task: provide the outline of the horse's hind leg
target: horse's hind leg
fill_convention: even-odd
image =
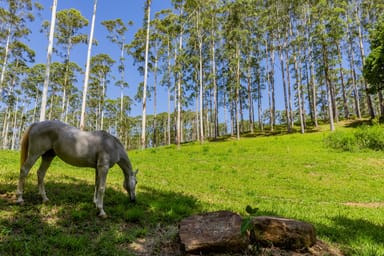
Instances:
[[[25,180],[30,170],[40,155],[29,154],[26,160],[20,169],[20,172],[18,185],[17,189],[16,194],[18,198],[16,202],[22,204],[24,201],[22,197],[22,196],[24,189]]]
[[[53,151],[49,151],[42,155],[42,161],[40,166],[37,172],[38,180],[39,194],[41,195],[43,202],[46,202],[50,200],[47,198],[44,183],[44,179],[46,172],[50,165],[55,155]]]

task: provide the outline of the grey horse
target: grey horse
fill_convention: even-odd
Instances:
[[[21,141],[20,174],[17,190],[17,202],[21,204],[24,202],[22,195],[23,193],[25,180],[31,168],[40,156],[42,157],[41,164],[37,172],[38,180],[39,193],[42,197],[43,202],[48,201],[44,185],[44,178],[47,170],[55,156],[57,156],[67,163],[74,166],[95,168],[96,172],[95,179],[94,203],[99,211],[99,217],[106,217],[103,207],[103,200],[105,189],[106,177],[109,170],[116,162],[122,170],[124,175],[124,187],[129,194],[131,201],[135,201],[136,197],[135,191],[137,170],[133,172],[131,163],[123,146],[117,138],[104,131],[99,131],[89,132],[83,131],[59,121],[41,121],[43,122],[34,123],[26,130]]]

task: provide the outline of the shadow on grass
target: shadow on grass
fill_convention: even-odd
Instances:
[[[327,237],[333,242],[350,247],[354,245],[365,243],[365,241],[369,241],[370,243],[375,244],[381,247],[384,246],[384,237],[382,234],[384,230],[384,226],[376,224],[366,220],[360,218],[358,219],[353,219],[343,216],[331,217],[332,223],[330,226],[322,224],[317,224],[316,226],[318,233]],[[362,255],[366,254],[368,252],[353,252]]]
[[[345,125],[345,127],[352,128],[356,128],[367,125],[372,125],[372,120],[365,119],[363,120],[356,120],[352,121]]]
[[[125,191],[112,188],[107,188],[104,199],[104,208],[109,217],[105,220],[97,217],[97,211],[92,201],[93,197],[94,186],[72,178],[72,182],[65,183],[57,182],[46,182],[46,189],[50,202],[43,204],[35,186],[28,185],[24,195],[25,205],[16,205],[14,195],[15,185],[6,184],[1,186],[0,193],[0,255],[136,255],[128,248],[131,242],[152,232],[157,227],[173,224],[185,217],[200,211],[201,207],[195,198],[178,193],[157,190],[157,189],[138,185],[137,198],[137,203],[131,203]]]

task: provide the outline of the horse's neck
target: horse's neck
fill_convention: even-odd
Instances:
[[[119,160],[118,164],[123,171],[124,173],[124,175],[129,176],[133,173],[132,166],[127,154],[126,154],[125,150],[124,153],[122,153],[120,157],[120,162]]]

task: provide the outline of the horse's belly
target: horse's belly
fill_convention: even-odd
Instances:
[[[58,157],[68,164],[80,167],[97,167],[97,152],[94,146],[88,144],[84,145],[80,145],[77,143],[66,143],[68,144],[61,143],[60,146],[54,147],[55,152]]]
[[[62,155],[58,155],[59,158],[68,164],[79,167],[89,167],[96,168],[97,164],[97,161],[94,159],[77,157],[77,158],[72,157],[74,156],[69,156],[61,154]]]

